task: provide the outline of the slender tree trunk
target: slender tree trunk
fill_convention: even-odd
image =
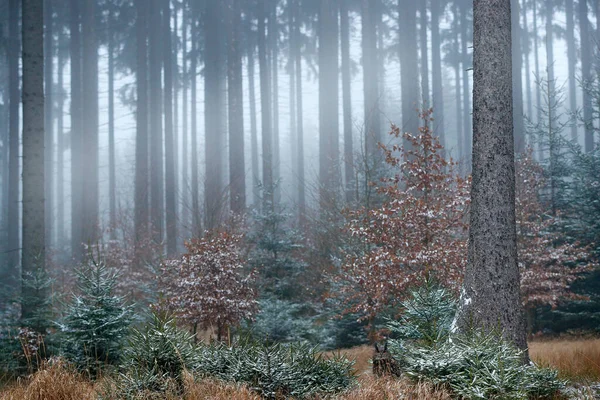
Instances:
[[[591,57],[590,33],[587,2],[585,1],[579,1],[579,8],[580,37],[581,47],[582,79],[584,87],[589,85],[591,80]],[[583,90],[583,118],[585,127],[584,142],[585,152],[591,152],[594,148],[593,138],[592,101],[589,90]]]
[[[64,141],[65,132],[64,131],[64,107],[65,99],[64,76],[64,69],[66,62],[62,48],[65,38],[63,30],[61,28],[58,32],[58,61],[57,102],[57,165],[56,188],[57,195],[56,198],[57,211],[56,226],[56,242],[58,248],[62,248],[65,243],[65,229],[64,225],[65,215],[64,173],[64,154],[66,145]]]
[[[263,208],[265,213],[273,209],[274,203],[273,183],[272,140],[271,100],[269,72],[269,67],[267,61],[267,56],[265,26],[265,22],[268,4],[264,1],[258,12],[258,46],[260,77],[261,95],[261,114],[262,136],[263,174]]]
[[[322,0],[320,4],[319,21],[318,25],[319,43],[318,55],[319,59],[319,147],[320,200],[321,210],[326,210],[335,200],[335,194],[339,185],[337,173],[339,162],[339,146],[338,81],[338,7],[333,0]]]
[[[243,107],[243,94],[241,40],[241,0],[229,0],[228,9],[229,22],[228,37],[228,78],[229,154],[230,207],[232,212],[237,215],[243,214],[246,206],[245,173]]]
[[[379,0],[362,0],[361,4],[362,28],[362,51],[363,73],[364,109],[364,125],[365,157],[369,160],[373,159],[377,152],[377,144],[380,139],[381,127],[380,129],[379,89],[377,69],[378,62],[377,57],[377,43],[375,27],[376,25],[375,2]]]
[[[288,21],[289,43],[288,47],[289,51],[288,56],[288,63],[287,70],[289,74],[289,101],[290,123],[290,154],[292,177],[293,180],[297,177],[297,153],[296,149],[297,145],[297,132],[296,99],[296,66],[294,60],[297,43],[294,30],[295,28],[295,16],[294,14],[295,2],[292,0],[287,2],[288,12]],[[295,201],[297,201],[297,195],[295,186],[293,184],[290,191],[290,196]],[[343,2],[339,4],[344,4]]]
[[[422,104],[423,109],[431,107],[430,100],[428,55],[428,37],[427,33],[428,27],[427,4],[427,0],[423,0],[419,2],[419,34],[420,40],[419,44],[420,48],[420,64],[421,82]]]
[[[352,109],[351,100],[351,79],[350,66],[351,62],[350,57],[350,27],[348,6],[346,2],[340,1],[340,24],[341,46],[341,67],[342,81],[343,101],[344,147],[344,164],[345,186],[346,202],[350,203],[355,200],[354,170],[353,149]]]
[[[255,44],[248,45],[247,64],[249,95],[250,117],[251,145],[252,178],[253,207],[257,208],[260,207],[260,194],[259,190],[260,174],[259,166],[258,143],[258,137],[256,111],[255,66]]]
[[[99,238],[99,178],[98,131],[99,127],[98,102],[98,49],[96,20],[95,16],[96,0],[85,0],[83,4],[82,21],[82,43],[83,47],[82,70],[83,94],[83,109],[84,133],[82,153],[86,156],[81,159],[83,168],[84,177],[82,185],[83,193],[83,199],[82,210],[83,214],[82,225],[82,239],[85,244],[96,244]]]
[[[162,0],[163,12],[163,39],[164,49],[163,53],[164,69],[164,101],[165,123],[165,175],[166,217],[167,255],[174,255],[177,250],[177,221],[176,198],[177,189],[176,180],[176,163],[175,154],[176,142],[174,136],[173,111],[173,61],[174,55],[172,49],[171,14],[171,7],[170,0]]]
[[[19,106],[20,102],[19,73],[20,38],[19,25],[20,0],[9,0],[9,41],[8,46],[9,84],[9,173],[8,184],[9,188],[8,199],[8,258],[8,266],[14,279],[18,280],[18,272],[20,257],[19,218],[19,195],[20,191],[19,150]]]
[[[554,54],[554,47],[553,34],[554,26],[553,22],[554,12],[554,6],[552,2],[547,2],[546,5],[545,28],[546,37],[545,40],[545,44],[547,59],[547,68],[548,80],[551,86],[551,93],[555,93],[555,80],[554,61],[555,63]]]
[[[278,183],[280,179],[280,174],[281,162],[280,158],[279,107],[279,97],[278,72],[279,50],[278,46],[279,32],[277,21],[277,13],[279,0],[270,0],[271,4],[270,15],[268,19],[268,38],[270,50],[271,71],[272,83],[272,116],[273,120],[272,135],[273,139],[272,146],[273,156],[272,160],[273,180],[276,185],[274,188],[274,199],[276,203],[279,203],[281,195],[280,185]]]
[[[577,73],[576,70],[577,58],[576,53],[577,47],[575,42],[574,15],[574,0],[565,0],[566,28],[567,59],[568,65],[568,78],[569,104],[570,110],[577,110],[576,87],[576,77]],[[571,124],[571,139],[577,141],[577,124]]]
[[[44,171],[44,54],[43,44],[44,26],[43,0],[22,0],[22,36],[23,86],[22,91],[23,113],[23,172],[22,245],[22,289],[21,318],[25,321],[34,317],[37,310],[32,305],[43,301],[38,297],[47,295],[25,284],[36,271],[45,269],[45,213],[44,190],[45,186]],[[36,301],[31,301],[37,297]]]
[[[164,35],[161,18],[162,0],[149,0],[150,21],[148,25],[149,51],[149,57],[150,123],[150,216],[154,239],[157,244],[163,241],[164,195],[163,183],[164,181],[163,168],[163,131],[162,126],[163,122],[162,115],[162,74],[163,56],[162,46]]]
[[[513,72],[512,70],[513,82],[513,113],[515,148],[517,154],[522,153],[525,149],[525,131],[523,110],[522,69],[521,27],[520,26],[520,9],[519,0],[511,0],[511,7],[512,11],[511,16],[512,54]]]
[[[440,139],[440,143],[444,146],[446,145],[445,134],[444,111],[444,99],[443,82],[440,29],[440,17],[443,11],[441,8],[442,0],[431,0],[431,16],[432,20],[431,24],[432,48],[432,105],[434,112],[435,121],[434,128],[434,133],[438,135]]]
[[[147,67],[147,5],[145,0],[136,0],[136,9],[137,15],[136,28],[137,48],[136,59],[137,63],[136,68],[136,81],[137,101],[136,124],[135,187],[135,220],[136,244],[147,234],[149,218],[148,167],[148,102]]]
[[[82,72],[82,55],[80,25],[81,25],[80,0],[70,0],[70,56],[71,60],[70,71],[71,104],[70,108],[71,116],[71,210],[71,237],[72,257],[75,262],[81,261],[83,237],[82,227],[83,211],[83,172],[82,167],[83,157],[82,153],[83,139],[83,113]]]
[[[534,48],[534,52],[535,72],[536,80],[540,80],[539,54],[538,35],[538,22],[537,5],[537,1],[533,1],[533,28]],[[542,120],[541,109],[541,92],[539,82],[536,82],[535,86],[536,94],[536,111],[537,109],[536,118],[536,122],[538,123]],[[538,146],[538,160],[542,160],[543,156],[543,152],[541,142]]]
[[[116,163],[114,107],[114,55],[113,14],[114,10],[109,6],[108,24],[107,28],[108,74],[108,130],[109,152],[109,206],[110,238],[116,240],[117,215],[116,204]]]
[[[469,170],[469,166],[465,165],[469,162],[465,153],[463,126],[463,116],[462,101],[463,97],[461,93],[461,66],[460,59],[459,18],[459,13],[458,6],[455,2],[453,6],[454,24],[453,28],[454,34],[454,52],[457,57],[454,70],[455,92],[456,122],[457,126],[457,136],[458,158],[461,162],[461,171],[465,172]]]
[[[298,209],[300,226],[304,226],[306,211],[305,186],[304,153],[303,113],[303,87],[302,82],[303,78],[302,71],[302,55],[300,25],[300,5],[299,0],[295,0],[294,14],[295,24],[294,28],[296,48],[295,53],[296,91],[296,98],[297,138],[298,163],[297,170],[298,194]]]
[[[53,197],[54,182],[53,175],[54,172],[53,165],[54,146],[53,111],[54,104],[53,99],[53,55],[54,51],[53,40],[53,0],[44,0],[44,22],[45,26],[44,41],[44,55],[45,109],[45,153],[44,157],[45,161],[45,219],[45,233],[46,247],[52,247],[52,232],[54,204]]]
[[[205,175],[205,212],[206,226],[209,230],[216,227],[221,216],[222,190],[223,161],[221,155],[223,148],[222,116],[224,112],[221,107],[223,101],[221,97],[223,71],[220,69],[224,67],[222,54],[223,48],[219,32],[219,25],[222,19],[222,5],[218,2],[207,2],[206,5],[204,26],[205,30],[204,73],[205,105],[205,160],[206,164]]]
[[[401,74],[402,126],[402,130],[417,135],[419,120],[417,115],[419,86],[419,74],[418,63],[416,15],[417,9],[417,2],[410,0],[398,0],[400,36],[398,52],[399,51]]]
[[[201,236],[202,228],[199,199],[199,179],[198,144],[197,121],[197,78],[198,40],[199,33],[198,30],[198,22],[196,18],[192,17],[191,39],[192,43],[190,74],[191,78],[191,106],[190,110],[191,114],[191,176],[192,183],[191,185],[192,195],[193,229],[193,235]]]
[[[176,1],[173,5],[173,29],[170,36],[172,48],[171,53],[173,65],[172,71],[173,89],[173,147],[175,189],[176,199],[175,203],[176,239],[176,246],[182,247],[183,241],[180,240],[181,236],[181,186],[179,181],[181,176],[180,171],[179,144],[179,90],[181,82],[180,78],[179,67],[179,22],[178,18],[179,12],[179,7]]]
[[[527,6],[527,2],[524,1],[521,14],[522,16],[523,33],[522,38],[524,53],[525,68],[526,74],[525,73],[526,80],[525,84],[526,88],[527,100],[527,114],[529,118],[533,118],[533,106],[531,84],[531,77],[530,58],[531,48],[529,40],[530,35],[529,30],[528,23]]]
[[[182,235],[185,239],[189,235],[191,227],[193,232],[196,232],[193,220],[191,226],[184,224],[189,224],[190,218],[190,186],[188,153],[189,155],[188,140],[189,133],[188,126],[188,86],[190,82],[190,73],[188,69],[188,62],[189,56],[187,48],[188,44],[189,13],[186,5],[184,3],[182,18],[182,74],[181,79],[182,101],[182,130],[181,134],[182,148],[181,158],[182,180],[181,191],[182,199],[181,203],[182,207]]]
[[[473,324],[491,332],[500,328],[504,337],[526,352],[527,350],[525,321],[520,296],[520,280],[517,259],[517,242],[516,238],[514,151],[512,104],[511,17],[510,0],[476,0],[474,4],[474,113],[473,181],[472,185],[468,260],[459,307],[458,320],[460,330],[467,330]]]
[[[468,53],[468,43],[467,26],[468,22],[467,17],[468,11],[472,9],[473,0],[462,0],[461,4],[460,17],[461,50],[463,90],[462,96],[463,102],[463,115],[464,139],[463,143],[465,147],[464,153],[467,160],[467,172],[470,172],[472,152],[472,138],[471,101],[472,93],[470,88],[469,71],[472,65],[470,57]]]

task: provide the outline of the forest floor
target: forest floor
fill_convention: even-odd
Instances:
[[[590,387],[600,382],[600,339],[589,338],[560,339],[538,340],[530,343],[530,358],[540,365],[556,368],[562,378],[568,379],[580,388],[577,395],[573,398],[590,399],[596,398],[595,390]],[[415,383],[407,380],[388,377],[377,378],[372,375],[370,361],[373,349],[369,346],[361,346],[340,351],[343,355],[355,361],[355,370],[359,377],[357,386],[348,392],[332,397],[337,400],[364,400],[395,399],[433,400],[451,399],[450,394],[425,383]],[[97,399],[99,393],[105,392],[108,385],[101,381],[93,384],[58,364],[10,386],[0,393],[0,400],[80,400]],[[248,400],[261,398],[243,386],[223,383],[211,380],[194,381],[189,375],[186,379],[186,390],[184,396],[165,397],[169,400],[182,399],[189,400],[226,400]],[[164,398],[160,397],[142,396],[140,400]]]

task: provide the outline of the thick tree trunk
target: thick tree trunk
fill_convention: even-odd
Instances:
[[[419,2],[419,36],[420,58],[421,89],[422,99],[422,108],[427,108],[431,107],[430,101],[429,86],[428,45],[428,37],[427,33],[428,27],[427,0],[423,0]]]
[[[377,152],[377,144],[380,140],[381,126],[380,122],[379,95],[379,89],[377,69],[378,63],[377,50],[376,25],[375,4],[377,0],[362,0],[361,4],[362,48],[363,78],[364,104],[364,130],[365,156],[368,161],[372,160],[375,156]],[[413,35],[410,40],[415,40]]]
[[[173,109],[173,60],[171,22],[171,7],[170,0],[162,0],[163,16],[163,39],[164,49],[163,53],[164,71],[164,102],[165,124],[165,167],[166,225],[167,247],[167,254],[173,256],[177,250],[177,221],[176,198],[177,188],[176,181],[177,177],[176,172],[176,161],[175,154],[176,142],[174,136]]]
[[[570,110],[577,110],[576,78],[577,72],[576,70],[577,58],[576,54],[577,46],[575,42],[574,25],[574,0],[565,0],[566,28],[567,59],[568,65],[568,82],[569,104]],[[571,139],[577,141],[577,124],[571,124]]]
[[[248,82],[249,97],[250,119],[251,143],[252,184],[253,204],[254,208],[260,208],[260,193],[259,189],[260,177],[259,163],[258,146],[258,137],[256,111],[255,66],[255,43],[248,46],[247,62]]]
[[[274,193],[273,177],[272,144],[271,94],[270,91],[269,67],[267,61],[267,56],[265,26],[265,22],[268,4],[264,1],[258,12],[258,46],[260,77],[261,95],[261,114],[262,136],[263,176],[263,209],[265,213],[273,209]]]
[[[520,296],[520,283],[517,254],[515,211],[515,181],[512,100],[511,23],[510,0],[477,0],[474,5],[474,111],[473,180],[472,184],[468,260],[457,318],[459,328],[464,331],[474,325],[491,332],[500,328],[504,337],[523,350],[527,350],[525,321]]]
[[[137,63],[136,68],[136,87],[137,95],[136,130],[135,181],[135,227],[137,243],[147,234],[149,220],[148,163],[148,92],[147,69],[147,37],[146,33],[147,17],[147,5],[145,0],[136,0],[136,9],[137,15],[136,28],[137,50],[136,59]]]
[[[161,243],[163,238],[164,199],[163,150],[163,140],[162,74],[163,56],[162,45],[164,37],[161,18],[162,0],[150,0],[148,5],[150,9],[150,22],[147,27],[148,31],[149,45],[149,89],[150,97],[149,101],[150,113],[149,119],[150,125],[150,215],[153,237],[156,243]]]
[[[513,78],[513,118],[515,145],[515,153],[522,153],[525,149],[525,130],[524,121],[523,102],[522,77],[521,73],[522,69],[521,27],[520,26],[520,9],[519,0],[511,0],[511,5],[512,11],[511,15],[512,55],[512,62],[513,68],[512,72]]]
[[[340,1],[340,24],[341,46],[341,67],[342,81],[343,101],[344,149],[344,164],[345,186],[346,202],[350,203],[355,200],[355,194],[354,159],[352,119],[351,89],[351,75],[350,70],[351,66],[350,53],[350,28],[348,4],[344,1]]]
[[[20,258],[19,217],[20,169],[19,144],[19,107],[20,103],[19,70],[20,39],[19,30],[19,0],[9,0],[9,41],[8,45],[9,89],[9,171],[8,184],[9,188],[8,197],[8,236],[7,240],[8,254],[7,260],[11,276],[18,281],[18,270]]]
[[[228,77],[229,155],[229,169],[230,203],[231,211],[237,215],[243,214],[246,206],[245,175],[244,141],[243,106],[243,94],[241,42],[241,0],[229,0],[228,9],[229,22],[228,37]]]
[[[402,124],[402,130],[417,135],[419,122],[417,113],[419,97],[419,72],[418,68],[417,31],[416,20],[417,2],[410,0],[398,0],[399,14],[400,37],[398,50],[400,59],[401,77]]]
[[[27,320],[35,316],[37,310],[30,305],[40,302],[31,300],[45,295],[25,284],[37,270],[45,270],[45,213],[44,190],[45,186],[44,173],[44,52],[43,44],[44,26],[43,0],[22,0],[22,40],[23,48],[22,52],[23,84],[22,93],[23,115],[23,189],[22,228],[22,291],[21,316],[22,320]]]
[[[82,153],[83,139],[83,115],[82,68],[81,27],[80,0],[70,0],[70,56],[71,60],[70,71],[71,104],[70,108],[71,116],[71,234],[72,259],[77,262],[81,259],[83,238],[82,225],[83,213],[83,172],[82,167],[83,157]]]
[[[53,197],[54,181],[53,177],[54,175],[54,148],[53,109],[54,105],[53,98],[53,55],[54,51],[53,40],[53,0],[44,0],[44,22],[45,26],[44,41],[44,56],[45,110],[45,193],[45,233],[46,247],[51,247],[53,238],[52,232],[54,205]]]
[[[587,1],[579,1],[579,8],[580,37],[581,47],[582,79],[584,86],[590,85],[591,75],[591,48],[590,31],[588,15]],[[594,149],[593,136],[593,132],[592,99],[589,90],[583,90],[583,117],[585,129],[584,137],[585,151],[590,152]]]
[[[434,133],[439,136],[441,145],[445,146],[445,134],[444,111],[444,100],[442,62],[441,53],[440,22],[440,18],[443,11],[441,8],[442,0],[431,0],[431,16],[432,20],[431,24],[432,56],[432,105],[434,112],[435,121],[434,126]]]
[[[108,70],[108,132],[109,152],[108,156],[109,172],[109,212],[110,234],[111,241],[116,239],[117,216],[116,203],[116,163],[114,105],[114,36],[113,32],[114,26],[113,20],[114,16],[114,10],[109,5],[109,10],[107,32]]]
[[[339,146],[338,81],[338,8],[334,0],[322,0],[320,5],[318,29],[319,39],[318,55],[319,59],[319,166],[320,188],[320,203],[322,211],[326,209],[334,202],[339,184],[337,170],[339,166]]]
[[[206,4],[204,27],[205,50],[204,55],[205,125],[205,161],[206,165],[205,172],[205,212],[206,228],[210,230],[216,227],[221,217],[223,198],[222,178],[223,172],[223,162],[222,158],[224,135],[222,120],[224,111],[221,106],[223,102],[221,91],[224,65],[222,56],[223,46],[220,36],[219,26],[222,22],[222,5],[218,2],[208,2]]]

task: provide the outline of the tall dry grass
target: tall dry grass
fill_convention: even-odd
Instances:
[[[531,359],[540,365],[554,368],[558,370],[560,377],[579,382],[600,382],[600,339],[580,339],[576,338],[568,339],[561,338],[552,340],[534,341],[529,344],[529,350]]]

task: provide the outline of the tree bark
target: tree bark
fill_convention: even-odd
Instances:
[[[137,50],[136,51],[136,87],[137,101],[136,124],[135,185],[135,222],[136,244],[147,234],[149,220],[148,165],[148,93],[147,70],[147,5],[145,0],[136,0],[135,4],[137,16],[136,27]]]
[[[167,247],[167,254],[172,256],[176,254],[177,248],[177,221],[176,198],[177,188],[176,181],[177,177],[176,172],[176,161],[175,154],[176,142],[174,136],[173,107],[173,60],[174,56],[172,48],[171,15],[171,7],[170,0],[162,0],[163,14],[163,39],[164,49],[163,53],[164,73],[164,102],[165,124],[165,169],[166,225]]]
[[[521,153],[525,150],[525,131],[523,106],[522,73],[522,57],[521,38],[520,15],[520,9],[519,0],[511,0],[511,7],[512,11],[511,15],[512,43],[512,62],[513,68],[512,72],[513,78],[513,121],[514,127],[515,149],[516,154]]]
[[[400,58],[401,78],[402,123],[402,130],[415,135],[418,134],[418,127],[419,121],[417,113],[419,97],[419,79],[416,20],[417,2],[410,0],[398,0],[400,36],[398,52]]]
[[[463,105],[463,119],[464,137],[463,144],[465,147],[464,154],[467,161],[467,172],[470,172],[472,152],[472,138],[471,103],[472,93],[470,88],[469,71],[472,65],[468,52],[468,34],[467,26],[468,22],[467,15],[473,6],[473,0],[462,0],[460,10],[460,23],[461,53],[463,89],[462,95]]]
[[[590,31],[588,15],[587,1],[579,1],[579,15],[580,31],[581,53],[582,75],[582,80],[585,86],[590,84],[591,76],[591,56]],[[593,138],[592,103],[591,96],[588,90],[583,90],[583,117],[585,130],[584,131],[584,147],[586,152],[591,152],[594,148]]]
[[[21,317],[23,321],[34,317],[37,310],[31,307],[33,298],[47,295],[33,289],[25,283],[39,270],[45,270],[45,213],[44,190],[45,186],[44,171],[44,59],[44,21],[43,0],[22,0],[22,68],[23,139],[23,177],[22,240],[22,290]]]
[[[576,69],[577,59],[576,53],[577,47],[575,42],[574,23],[574,0],[565,0],[566,28],[567,59],[568,65],[568,76],[569,104],[570,110],[577,110],[576,77],[577,73]],[[577,124],[571,124],[571,138],[573,141],[577,141]]]
[[[537,17],[538,19],[537,8],[537,1],[533,1],[533,28],[534,50],[535,75],[539,80],[540,74],[539,62],[538,29],[538,24]],[[536,95],[536,106],[537,111],[536,116],[536,122],[538,123],[542,120],[541,109],[541,93],[540,86],[537,81],[535,85]],[[538,147],[538,160],[542,160],[542,147],[541,142]]]
[[[463,97],[461,91],[461,67],[460,56],[459,11],[458,6],[455,2],[453,6],[453,27],[454,35],[453,40],[454,52],[456,56],[454,67],[455,98],[457,133],[458,158],[460,161],[460,168],[462,172],[466,172],[470,168],[464,164],[468,163],[467,157],[465,152],[463,126],[463,116],[462,101]]]
[[[57,89],[58,96],[57,101],[57,154],[56,199],[57,208],[56,229],[56,241],[58,248],[63,248],[65,241],[65,205],[64,182],[64,154],[66,145],[64,141],[65,134],[64,129],[64,107],[65,99],[64,76],[64,69],[66,62],[62,48],[65,41],[64,33],[62,29],[58,31],[58,66]]]
[[[243,104],[242,58],[241,53],[241,7],[240,0],[229,0],[228,5],[229,28],[228,33],[228,79],[229,155],[230,206],[232,212],[237,215],[243,214],[246,206],[245,175],[244,141]]]
[[[116,239],[117,216],[116,203],[116,169],[115,138],[114,103],[114,36],[113,31],[114,27],[113,23],[114,11],[111,4],[109,6],[107,37],[108,67],[108,131],[109,153],[109,213],[110,235],[111,241]]]
[[[306,211],[305,184],[304,155],[303,111],[303,92],[302,57],[301,37],[300,28],[301,24],[300,19],[300,4],[299,0],[294,0],[295,6],[294,5],[295,24],[294,29],[296,46],[295,53],[296,91],[297,142],[298,161],[297,170],[298,194],[298,210],[300,226],[304,226]]]
[[[253,43],[248,46],[247,62],[248,82],[249,97],[250,119],[251,143],[252,184],[253,203],[253,207],[257,208],[260,207],[260,194],[259,190],[260,174],[259,166],[258,143],[258,137],[256,111],[255,66],[255,43]]]
[[[444,110],[444,100],[442,64],[441,49],[440,26],[440,18],[443,11],[441,6],[443,0],[431,0],[431,12],[432,60],[432,105],[434,112],[435,121],[434,126],[434,133],[439,136],[440,142],[445,147],[445,133]]]
[[[279,0],[270,0],[271,7],[269,11],[268,26],[268,36],[271,67],[272,89],[272,143],[272,152],[273,150],[272,162],[273,180],[276,185],[274,187],[274,202],[279,203],[281,195],[280,185],[278,183],[280,179],[280,170],[281,166],[280,153],[280,143],[279,98],[278,71],[279,51],[278,47],[279,33],[277,18],[277,10]]]
[[[375,2],[379,0],[362,0],[361,4],[362,30],[362,53],[363,75],[364,107],[364,129],[365,157],[369,160],[373,159],[377,152],[377,144],[380,139],[381,126],[380,122],[379,95],[379,89],[377,69],[378,64],[376,30],[376,16],[374,13],[376,7]]]
[[[20,258],[19,217],[19,196],[20,192],[19,183],[20,170],[19,153],[20,148],[19,141],[19,106],[21,101],[19,83],[19,55],[21,46],[19,30],[19,0],[9,0],[9,41],[8,45],[9,89],[9,173],[8,184],[9,188],[8,197],[8,218],[7,222],[8,230],[8,255],[7,260],[11,275],[15,280],[15,286],[18,280],[18,271]]]
[[[350,203],[355,200],[354,159],[352,117],[351,90],[351,77],[350,66],[351,62],[350,57],[350,28],[348,4],[344,1],[340,1],[340,24],[341,46],[341,63],[342,85],[343,97],[342,101],[343,105],[344,147],[344,164],[345,186],[346,202]]]
[[[337,170],[339,163],[339,147],[338,80],[338,8],[334,0],[321,0],[320,5],[318,29],[319,39],[319,47],[318,52],[319,62],[319,166],[320,188],[320,199],[321,211],[328,209],[335,200],[335,194],[339,185]]]
[[[45,157],[45,219],[45,238],[47,247],[52,247],[52,230],[54,206],[53,196],[54,182],[54,164],[53,160],[54,152],[53,106],[54,108],[53,95],[53,55],[54,51],[53,40],[53,0],[44,0],[44,23],[45,27],[44,40],[44,53],[45,113]]]
[[[511,18],[510,0],[479,0],[474,3],[474,107],[473,179],[472,183],[468,259],[457,318],[458,326],[462,331],[467,331],[473,325],[488,331],[502,330],[502,335],[523,351],[527,351],[525,322],[520,296],[520,280],[517,259],[515,208],[515,182],[512,101]]]
[[[268,5],[264,1],[262,5],[258,7],[258,47],[260,76],[261,96],[262,153],[263,159],[263,209],[265,213],[273,209],[274,203],[273,182],[272,139],[271,99],[270,90],[269,67],[267,62],[266,45],[265,22]]]
[[[190,56],[187,49],[188,45],[188,29],[190,26],[189,10],[185,4],[182,4],[182,70],[181,79],[182,101],[182,124],[181,140],[182,144],[181,161],[182,178],[181,193],[182,198],[181,203],[182,208],[181,219],[182,236],[187,239],[190,231],[195,232],[194,222],[193,224],[194,217],[191,225],[183,225],[189,223],[190,219],[190,210],[192,205],[190,202],[190,194],[189,165],[188,156],[189,152],[188,139],[189,134],[188,123],[188,86],[190,83],[190,73],[188,63]]]
[[[529,37],[530,35],[528,25],[527,7],[527,3],[525,1],[522,8],[522,21],[523,29],[522,34],[523,49],[525,64],[526,78],[525,87],[527,95],[527,114],[529,118],[533,118],[533,106],[531,84],[531,76],[530,59],[531,47],[529,41]]]
[[[428,37],[427,33],[428,27],[427,0],[423,0],[419,2],[419,35],[420,57],[421,89],[422,99],[422,107],[427,108],[431,107],[430,100],[429,88],[428,43]]]
[[[191,114],[191,178],[193,225],[193,234],[199,237],[202,233],[202,221],[200,213],[199,194],[199,177],[198,146],[197,117],[197,73],[198,49],[199,51],[198,40],[199,32],[197,19],[191,16],[191,36],[192,46],[190,67],[191,85],[191,106],[190,110]]]

